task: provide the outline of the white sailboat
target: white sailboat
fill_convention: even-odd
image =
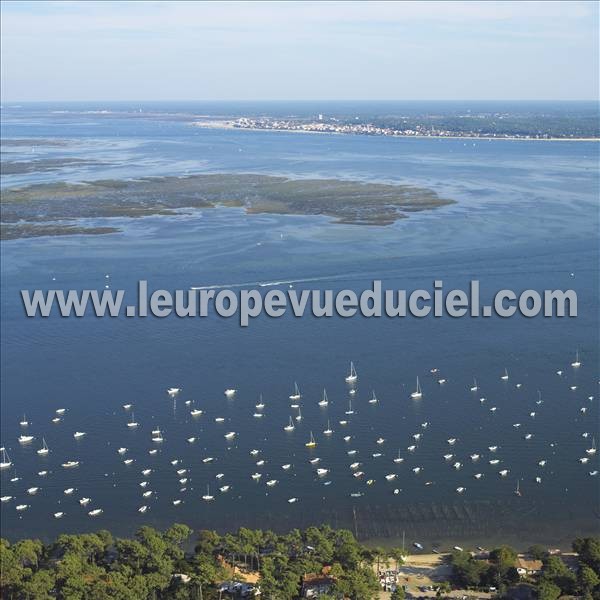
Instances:
[[[45,438],[43,438],[43,444],[42,448],[39,449],[35,452],[39,455],[46,455],[49,453],[49,449],[46,443]]]
[[[128,428],[135,428],[139,425],[138,424],[135,420],[134,414],[132,411],[130,421],[127,425]]]
[[[473,381],[473,385],[470,387],[470,391],[477,391],[479,388],[476,380],[474,377]]]
[[[581,366],[580,358],[579,357],[579,353],[577,349],[576,354],[576,356],[575,361],[571,363],[571,365],[572,367],[577,368]]]
[[[349,407],[347,411],[345,411],[345,414],[348,415],[352,415],[354,414],[354,410],[352,408],[352,403],[350,398],[349,400]]]
[[[592,439],[592,444],[591,448],[586,449],[586,454],[591,455],[597,454],[596,453],[597,451],[595,442],[595,438]]]
[[[351,360],[350,365],[350,370],[349,375],[344,380],[348,383],[352,383],[356,382],[358,378],[357,373],[354,366],[354,364]]]
[[[294,382],[294,390],[292,394],[289,397],[290,400],[295,401],[299,400],[301,397],[301,395],[297,382]]]
[[[322,398],[318,403],[319,406],[324,407],[328,405],[328,398],[327,393],[325,387],[323,391],[323,396]]]
[[[292,419],[291,415],[289,418],[289,423],[284,428],[285,431],[290,432],[294,430],[295,428]]]
[[[207,490],[206,494],[202,496],[202,499],[205,501],[210,501],[214,500],[214,496],[210,494],[210,491],[208,483],[207,485]]]
[[[417,375],[416,385],[416,389],[413,393],[412,392],[410,397],[413,399],[420,399],[422,396],[422,391],[419,380],[419,378]]]
[[[374,404],[378,402],[378,400],[375,394],[375,393],[374,389],[372,392],[372,396],[369,400],[368,402],[372,404]]]
[[[298,415],[295,417],[296,421],[301,421],[302,419],[301,409],[299,407],[298,409]]]
[[[504,374],[500,377],[502,378],[500,379],[505,381],[509,379],[509,377],[507,369],[505,367]]]
[[[26,427],[30,424],[29,423],[27,419],[25,413],[23,416],[23,419],[19,422],[20,426],[25,427]]]
[[[172,387],[167,389],[167,392],[170,397],[173,398],[178,395],[181,390],[181,388],[176,388]]]
[[[330,422],[328,419],[327,425],[327,429],[322,432],[326,435],[330,435],[334,432],[333,431],[330,426]]]
[[[4,469],[8,468],[12,466],[12,462],[5,448],[3,446],[2,448],[0,465],[0,469]]]

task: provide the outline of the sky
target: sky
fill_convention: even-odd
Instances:
[[[464,99],[599,100],[599,11],[597,2],[560,2],[160,2],[53,2],[1,1],[1,101],[140,100],[460,100]]]

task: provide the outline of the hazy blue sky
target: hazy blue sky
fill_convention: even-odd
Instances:
[[[143,2],[20,2],[2,1],[2,98],[6,100],[315,99],[598,99],[598,5],[594,2],[280,2],[245,3]]]

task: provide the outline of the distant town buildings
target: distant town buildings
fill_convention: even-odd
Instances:
[[[341,123],[336,119],[325,120],[323,113],[318,115],[316,121],[312,121],[293,119],[279,119],[264,117],[258,118],[242,117],[230,123],[234,128],[249,129],[291,131],[361,135],[384,136],[437,137],[486,138],[500,138],[545,139],[550,138],[548,134],[527,135],[488,133],[484,133],[477,131],[454,131],[446,129],[438,129],[433,126],[415,125],[411,128],[380,127],[369,123]]]

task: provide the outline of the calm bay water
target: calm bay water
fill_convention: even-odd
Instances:
[[[458,203],[381,228],[336,225],[321,217],[249,215],[238,209],[219,208],[167,217],[96,221],[122,224],[122,234],[2,241],[2,439],[15,467],[2,473],[2,494],[16,497],[2,505],[2,535],[49,537],[57,533],[105,527],[124,535],[144,523],[165,526],[176,520],[198,527],[234,528],[242,525],[281,528],[324,522],[349,527],[363,538],[397,538],[404,530],[409,539],[430,542],[507,540],[562,543],[598,527],[597,457],[580,464],[598,424],[598,145],[593,143],[394,139],[198,129],[173,117],[82,113],[83,108],[4,107],[2,138],[65,138],[66,146],[4,147],[3,161],[76,156],[92,163],[49,172],[2,176],[3,187],[42,181],[84,180],[209,172],[251,172],[304,177],[337,177],[428,186]],[[377,277],[389,288],[431,288],[433,279],[443,279],[445,288],[468,288],[469,279],[480,279],[484,301],[499,289],[576,289],[580,303],[577,319],[370,319],[258,318],[243,330],[234,319],[25,319],[19,289],[104,287],[108,273],[111,287],[133,294],[139,278],[156,288],[175,289],[206,285],[293,281],[296,289],[365,289]],[[282,431],[292,411],[288,398],[295,380],[302,387],[302,419],[292,434]],[[345,416],[350,396],[343,378],[352,359],[360,374],[351,417]],[[23,412],[37,440],[25,448],[17,443]],[[128,430],[125,403],[133,403],[138,429]],[[419,375],[425,393],[418,403],[408,398]],[[330,473],[319,478],[308,459],[316,456]],[[186,491],[181,493],[176,469],[188,468]],[[263,419],[252,417],[261,392],[266,405]],[[116,450],[126,446],[135,462],[126,467]],[[364,479],[352,478],[349,463],[361,461]],[[45,459],[35,454],[44,436],[52,452]],[[166,441],[153,445],[150,431],[160,426]],[[56,408],[68,409],[61,424],[50,423]],[[316,405],[325,386],[331,402],[326,409]],[[143,499],[140,481],[148,479],[153,498]],[[175,403],[164,391],[171,386],[183,388]],[[311,430],[318,439],[316,450],[304,448]],[[81,463],[77,469],[63,470],[60,464],[71,459]],[[92,520],[86,511],[99,506],[105,512]],[[583,367],[569,367],[578,348]],[[208,483],[216,501],[202,502]],[[226,387],[239,390],[234,400],[224,398]],[[77,500],[85,495],[93,500],[84,510]],[[227,430],[239,433],[234,442],[223,439]],[[32,505],[21,514],[14,509],[18,502]],[[203,416],[191,418],[191,407],[203,409]],[[81,441],[73,440],[75,430],[88,432]],[[505,366],[511,375],[508,382],[499,380]],[[264,475],[258,484],[250,478],[256,470]],[[56,510],[67,513],[61,521],[51,518]],[[368,404],[373,388],[381,402]],[[41,487],[35,496],[25,493],[32,485]],[[329,419],[334,434],[322,435]],[[270,478],[280,480],[272,489],[264,484]],[[474,376],[481,389],[469,391]],[[399,448],[405,462],[394,464]],[[522,497],[513,493],[519,479]],[[62,490],[78,488],[70,498]]]

